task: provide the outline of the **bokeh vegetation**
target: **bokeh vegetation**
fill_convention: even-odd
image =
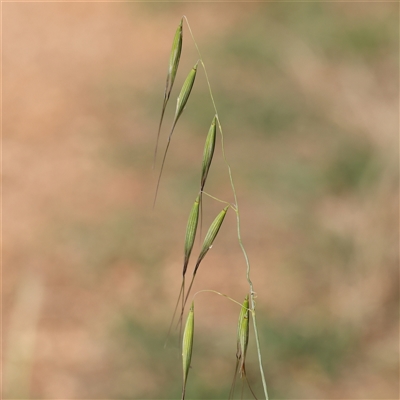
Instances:
[[[225,135],[227,155],[231,163],[241,205],[243,238],[252,265],[267,383],[271,398],[317,398],[398,399],[398,116],[399,4],[392,3],[226,3],[4,4],[4,222],[5,398],[103,398],[172,399],[181,396],[181,364],[176,333],[165,350],[164,343],[180,282],[186,219],[197,192],[203,146],[213,113],[202,70],[198,74],[190,100],[173,136],[155,211],[150,210],[157,176],[150,170],[172,37],[183,13],[189,18],[206,63]],[[212,294],[197,295],[195,344],[187,391],[187,399],[226,399],[234,372],[238,307]],[[245,266],[236,238],[234,215],[229,216],[199,274],[194,290],[215,289],[241,301],[246,293]],[[206,190],[218,197],[233,201],[218,142]],[[163,147],[174,110],[173,100],[196,57],[189,35],[184,29],[184,51],[160,143]],[[24,294],[32,273],[39,278],[42,294],[36,321],[23,319],[32,302]],[[262,393],[254,345],[250,336],[247,367],[249,380],[256,393]],[[204,226],[208,225],[221,207],[208,200]],[[33,61],[30,81],[20,65],[31,56]],[[32,333],[31,352],[26,351],[22,331]],[[21,97],[26,105],[25,126],[22,121]],[[23,90],[18,88],[18,78],[30,84]],[[30,365],[23,376],[17,366]],[[27,15],[36,15],[37,22],[31,22]],[[56,22],[42,23],[51,16]],[[25,27],[16,33],[14,25]]]

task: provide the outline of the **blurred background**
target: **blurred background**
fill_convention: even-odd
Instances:
[[[203,70],[199,70],[194,89],[172,139],[155,211],[151,207],[161,158],[152,171],[152,160],[172,40],[182,14],[188,17],[207,67],[225,134],[226,153],[231,164],[241,209],[243,241],[251,261],[266,379],[271,399],[399,399],[398,158],[399,63],[398,3],[3,3],[3,297],[3,398],[46,399],[175,399],[180,397],[182,372],[176,330],[165,349],[164,343],[180,286],[186,220],[198,189],[203,146],[213,115]],[[195,345],[186,398],[227,399],[235,365],[238,306],[215,294],[203,293],[196,297]],[[247,291],[244,260],[237,242],[234,213],[229,213],[212,250],[199,270],[193,293],[202,289],[218,290],[241,302]],[[180,87],[198,57],[185,25],[181,63],[162,131],[159,151],[164,148]],[[219,141],[205,190],[227,201],[233,201]],[[248,378],[258,398],[263,398],[254,341],[251,335],[247,363]],[[205,198],[203,226],[207,227],[221,208],[221,204]],[[252,398],[246,386],[243,398]]]

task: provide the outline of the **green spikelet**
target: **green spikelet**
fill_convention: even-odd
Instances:
[[[208,174],[209,170],[212,160],[215,148],[216,136],[216,116],[214,116],[212,123],[207,136],[204,149],[202,166],[201,187],[201,191],[203,190]]]
[[[182,348],[183,375],[182,400],[184,400],[185,396],[187,380],[188,375],[191,363],[192,353],[193,348],[194,326],[194,304],[193,301],[187,318],[185,326],[183,337]]]
[[[197,70],[198,61],[190,72],[185,81],[183,85],[180,93],[177,99],[177,103],[174,120],[172,126],[168,139],[162,162],[160,171],[157,183],[156,189],[153,206],[154,207],[156,200],[159,186],[161,177],[163,170],[166,157],[169,147],[172,135],[175,128],[177,122],[183,111],[185,107],[189,97],[195,81]]]
[[[155,148],[153,166],[154,167],[157,154],[159,138],[164,115],[165,111],[170,95],[175,79],[179,64],[182,48],[183,35],[182,34],[182,27],[183,19],[182,19],[176,31],[173,41],[170,57],[167,76],[162,109],[157,136],[156,146]]]

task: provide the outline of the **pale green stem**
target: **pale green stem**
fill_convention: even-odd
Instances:
[[[231,301],[239,305],[239,306],[243,307],[243,304],[242,304],[230,297],[225,294],[222,293],[214,290],[208,289],[204,289],[197,292],[193,295],[193,300],[199,294],[204,292],[208,292],[213,293],[226,298]],[[249,309],[247,310],[251,311],[253,310]]]
[[[236,212],[236,208],[231,204],[230,203],[220,199],[204,191],[202,191],[203,194],[217,201],[225,204],[228,205]]]
[[[206,68],[203,61],[202,56],[191,29],[187,17],[183,16],[185,20],[199,56],[200,62],[204,71],[210,95],[218,122],[218,126],[221,134],[221,145],[223,158],[228,170],[230,182],[235,202],[237,226],[238,241],[245,259],[246,267],[246,276],[250,289],[250,300],[253,323],[260,370],[264,393],[266,400],[268,400],[268,395],[263,366],[260,346],[258,332],[255,309],[256,308],[256,304],[254,296],[255,294],[253,284],[250,278],[250,265],[247,253],[242,242],[240,226],[240,218],[238,202],[230,165],[227,160],[225,153],[223,132],[219,116],[212,91]]]

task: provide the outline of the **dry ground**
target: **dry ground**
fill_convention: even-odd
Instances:
[[[3,398],[99,398],[170,399],[179,397],[181,373],[175,337],[166,350],[163,344],[179,286],[185,220],[195,197],[204,138],[213,115],[201,70],[192,97],[173,139],[155,212],[151,208],[157,174],[150,169],[171,39],[182,14],[187,14],[204,55],[226,133],[226,144],[237,185],[242,214],[243,236],[253,267],[267,380],[273,398],[398,399],[398,4],[382,3],[307,4],[207,3],[16,3],[3,3],[3,233]],[[203,294],[196,297],[196,346],[188,389],[188,398],[217,399],[227,397],[234,366],[237,307],[216,295]],[[247,291],[243,259],[236,241],[235,224],[232,212],[199,273],[196,289],[216,289],[241,301]],[[229,201],[233,201],[218,144],[207,190]],[[181,67],[176,85],[181,85],[186,73],[197,57],[186,31]],[[248,363],[249,378],[261,397],[253,342]],[[221,205],[207,201],[204,225],[208,224]],[[171,103],[161,146],[174,108]]]

